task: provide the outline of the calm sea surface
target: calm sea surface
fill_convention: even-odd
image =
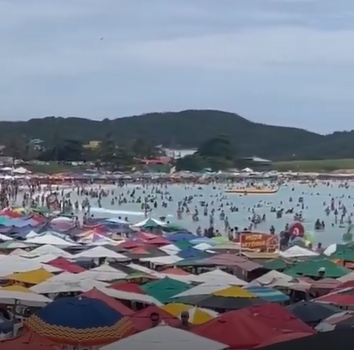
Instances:
[[[347,231],[347,219],[354,211],[354,198],[353,189],[354,183],[349,183],[350,188],[339,187],[340,182],[333,182],[328,185],[319,182],[315,187],[305,184],[300,184],[293,182],[281,187],[276,194],[266,195],[242,195],[225,193],[226,185],[183,186],[179,185],[170,185],[165,188],[158,188],[164,193],[163,197],[172,196],[173,201],[167,203],[167,208],[162,207],[162,195],[154,192],[152,186],[147,188],[137,185],[129,185],[122,188],[108,187],[114,190],[114,196],[110,195],[102,200],[102,208],[98,208],[97,199],[90,199],[93,214],[97,217],[127,217],[131,222],[136,223],[145,219],[141,204],[132,202],[131,192],[135,189],[135,200],[139,197],[143,198],[148,195],[155,196],[158,206],[149,213],[149,217],[158,218],[164,215],[171,222],[179,224],[194,233],[199,225],[203,228],[209,227],[209,216],[204,216],[200,202],[209,203],[209,208],[215,208],[216,212],[214,226],[222,232],[224,231],[224,224],[219,218],[219,209],[222,205],[231,227],[237,226],[241,229],[248,226],[252,208],[260,215],[266,214],[266,221],[256,227],[258,231],[268,232],[271,225],[275,227],[277,232],[282,231],[287,223],[292,224],[294,214],[284,214],[281,219],[277,219],[275,214],[270,211],[271,207],[288,209],[295,208],[294,213],[302,211],[306,232],[310,232],[314,243],[321,242],[325,245],[342,242],[342,234]],[[178,202],[189,196],[194,196],[189,208],[192,213],[196,207],[199,212],[199,222],[193,222],[191,215],[184,214],[182,221],[177,219],[177,213]],[[325,212],[325,208],[330,205],[332,197],[335,201],[335,207],[339,208],[341,204],[345,206],[348,214],[343,225],[334,224],[335,220],[333,211],[328,217]],[[120,194],[127,198],[128,203],[120,205],[116,203],[111,204],[111,198]],[[323,232],[314,232],[314,224],[317,219],[324,220],[326,227]],[[304,205],[304,211],[300,208],[299,197],[303,197]],[[79,199],[80,202],[83,197],[79,197],[73,192],[71,196],[72,200]],[[239,212],[231,212],[230,206],[238,206]]]

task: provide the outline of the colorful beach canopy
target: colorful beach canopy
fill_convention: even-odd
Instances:
[[[26,325],[29,329],[42,336],[62,344],[89,346],[107,344],[120,339],[134,332],[133,327],[131,322],[121,314],[102,301],[97,299],[76,297],[78,298],[64,298],[56,300],[27,319]]]
[[[168,303],[173,296],[181,293],[191,288],[188,284],[166,277],[163,279],[145,284],[140,288],[143,290],[149,295],[155,298],[163,303]]]
[[[226,310],[230,310],[241,309],[253,305],[258,305],[266,302],[258,297],[253,293],[247,290],[240,287],[235,286],[231,286],[221,290],[214,292],[209,296],[204,296],[199,300],[194,300],[193,304],[201,307],[219,310],[219,309]],[[189,297],[185,297],[186,301]]]
[[[260,286],[249,286],[251,287],[246,287],[244,288],[258,297],[268,302],[285,302],[289,300],[289,296],[285,294],[280,291],[273,288]]]

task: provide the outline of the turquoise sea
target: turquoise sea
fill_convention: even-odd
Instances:
[[[261,216],[266,214],[266,222],[257,225],[257,231],[268,232],[271,225],[275,227],[277,233],[284,229],[285,225],[293,223],[294,214],[284,214],[281,219],[277,219],[275,213],[270,212],[271,207],[289,209],[294,208],[294,213],[302,211],[302,215],[304,219],[303,225],[312,237],[313,243],[321,242],[326,246],[332,243],[338,243],[342,241],[342,236],[347,230],[348,225],[347,221],[354,211],[354,195],[351,195],[354,183],[349,183],[349,188],[340,187],[341,182],[319,183],[316,186],[294,182],[281,186],[277,194],[265,195],[249,195],[225,194],[226,184],[185,186],[186,185],[169,185],[158,189],[165,194],[156,194],[152,185],[145,189],[140,185],[129,185],[122,188],[112,187],[114,194],[102,199],[102,208],[98,208],[97,199],[90,199],[92,209],[90,210],[95,217],[128,217],[129,221],[135,223],[142,221],[145,217],[140,204],[132,201],[131,192],[135,190],[134,196],[135,200],[139,197],[143,198],[148,195],[156,196],[157,208],[152,208],[148,216],[154,218],[165,216],[168,221],[178,223],[194,233],[199,225],[203,228],[209,227],[209,216],[204,216],[200,202],[209,203],[209,208],[215,208],[216,212],[214,226],[222,232],[224,231],[224,224],[219,219],[219,214],[218,210],[222,203],[224,212],[228,218],[231,227],[237,226],[241,229],[248,226],[252,208]],[[184,214],[182,220],[178,220],[176,215],[178,202],[189,196],[193,196],[193,201],[188,205],[192,213],[196,207],[199,212],[199,222],[193,222],[191,216]],[[336,209],[343,205],[348,209],[343,225],[334,224],[335,220],[333,211],[327,216],[324,209],[330,204],[333,197]],[[314,224],[317,218],[325,222],[326,230],[319,232],[314,232]],[[117,203],[111,204],[111,198],[120,195],[127,197],[128,203],[118,205]],[[303,197],[304,211],[300,208],[299,197]],[[240,210],[237,212],[231,212],[230,206],[235,206]],[[163,208],[161,204],[164,199],[167,203],[167,208]],[[170,195],[174,201],[167,202],[166,198]],[[72,200],[76,200],[76,193],[71,195]],[[293,201],[289,202],[291,197]]]

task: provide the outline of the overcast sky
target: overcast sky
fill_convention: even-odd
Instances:
[[[8,120],[23,120],[51,115],[87,117],[97,119],[112,118],[155,111],[176,111],[184,109],[219,109],[238,113],[251,120],[271,124],[297,126],[323,133],[354,128],[354,4],[354,0],[0,0],[0,118]]]

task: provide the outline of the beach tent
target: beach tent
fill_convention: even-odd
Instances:
[[[181,329],[171,327],[167,325],[160,325],[155,327],[131,336],[114,343],[101,347],[101,350],[147,350],[145,349],[163,350],[167,349],[172,350],[181,350],[182,348],[190,350],[219,350],[227,348],[227,345],[220,342],[214,341]]]

